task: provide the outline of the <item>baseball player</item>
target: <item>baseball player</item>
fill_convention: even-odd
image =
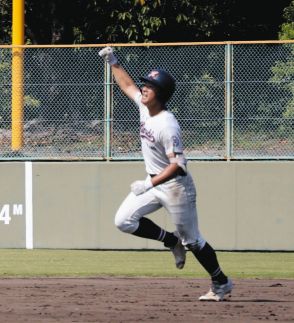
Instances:
[[[186,257],[186,248],[190,250],[211,277],[212,281],[210,290],[204,295],[198,298],[202,301],[222,301],[226,295],[231,293],[233,286],[232,281],[222,272],[214,250],[202,236],[199,232],[196,205],[196,189],[192,178],[187,169],[187,161],[184,155],[180,127],[174,115],[166,109],[166,104],[173,94],[175,89],[175,80],[169,73],[160,69],[154,69],[145,77],[139,79],[144,83],[140,90],[123,67],[119,65],[111,47],[106,47],[98,53],[110,65],[116,82],[124,94],[134,101],[140,112],[140,133],[142,149],[147,175],[146,180],[138,180],[131,184],[131,191],[119,208],[115,217],[115,225],[122,231],[139,237],[162,241],[165,247],[170,248],[174,256],[176,267],[180,269],[184,268]],[[175,232],[169,232],[160,227],[145,216],[157,210],[162,207],[167,210],[176,228]]]

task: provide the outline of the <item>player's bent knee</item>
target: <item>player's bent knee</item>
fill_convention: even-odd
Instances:
[[[205,241],[202,237],[199,237],[196,241],[187,245],[187,247],[190,251],[194,252],[198,252],[203,248],[206,243],[206,239]]]
[[[121,231],[127,233],[132,233],[136,231],[137,229],[139,224],[138,221],[135,221],[131,219],[120,216],[120,214],[117,214],[115,217],[115,226]]]
[[[115,226],[121,231],[127,233],[132,233],[137,229],[135,229],[133,224],[128,222],[129,221],[124,221],[116,220],[115,218]]]

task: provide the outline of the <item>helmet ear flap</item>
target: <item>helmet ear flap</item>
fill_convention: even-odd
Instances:
[[[165,104],[167,101],[165,97],[165,95],[163,91],[160,87],[156,86],[154,86],[154,89],[156,97],[162,104]]]
[[[147,82],[153,85],[158,89],[157,94],[158,99],[164,104],[170,99],[173,94],[175,90],[175,81],[173,77],[167,72],[163,70],[159,69],[155,69],[150,72],[146,77],[141,77],[140,80],[144,82]]]
[[[161,89],[157,89],[156,91],[156,95],[159,101],[163,104],[165,104],[169,99],[166,95]]]

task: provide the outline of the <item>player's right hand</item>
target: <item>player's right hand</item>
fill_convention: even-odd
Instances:
[[[113,50],[112,48],[108,46],[99,51],[99,56],[100,56],[111,66],[118,63],[118,61],[116,57],[113,52]]]

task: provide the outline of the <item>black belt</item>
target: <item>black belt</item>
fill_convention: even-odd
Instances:
[[[186,176],[187,174],[188,173],[184,172],[184,170],[180,169],[177,173],[173,174],[175,175],[170,178],[170,179],[174,178],[178,176]],[[159,174],[149,174],[150,177],[154,177]]]

